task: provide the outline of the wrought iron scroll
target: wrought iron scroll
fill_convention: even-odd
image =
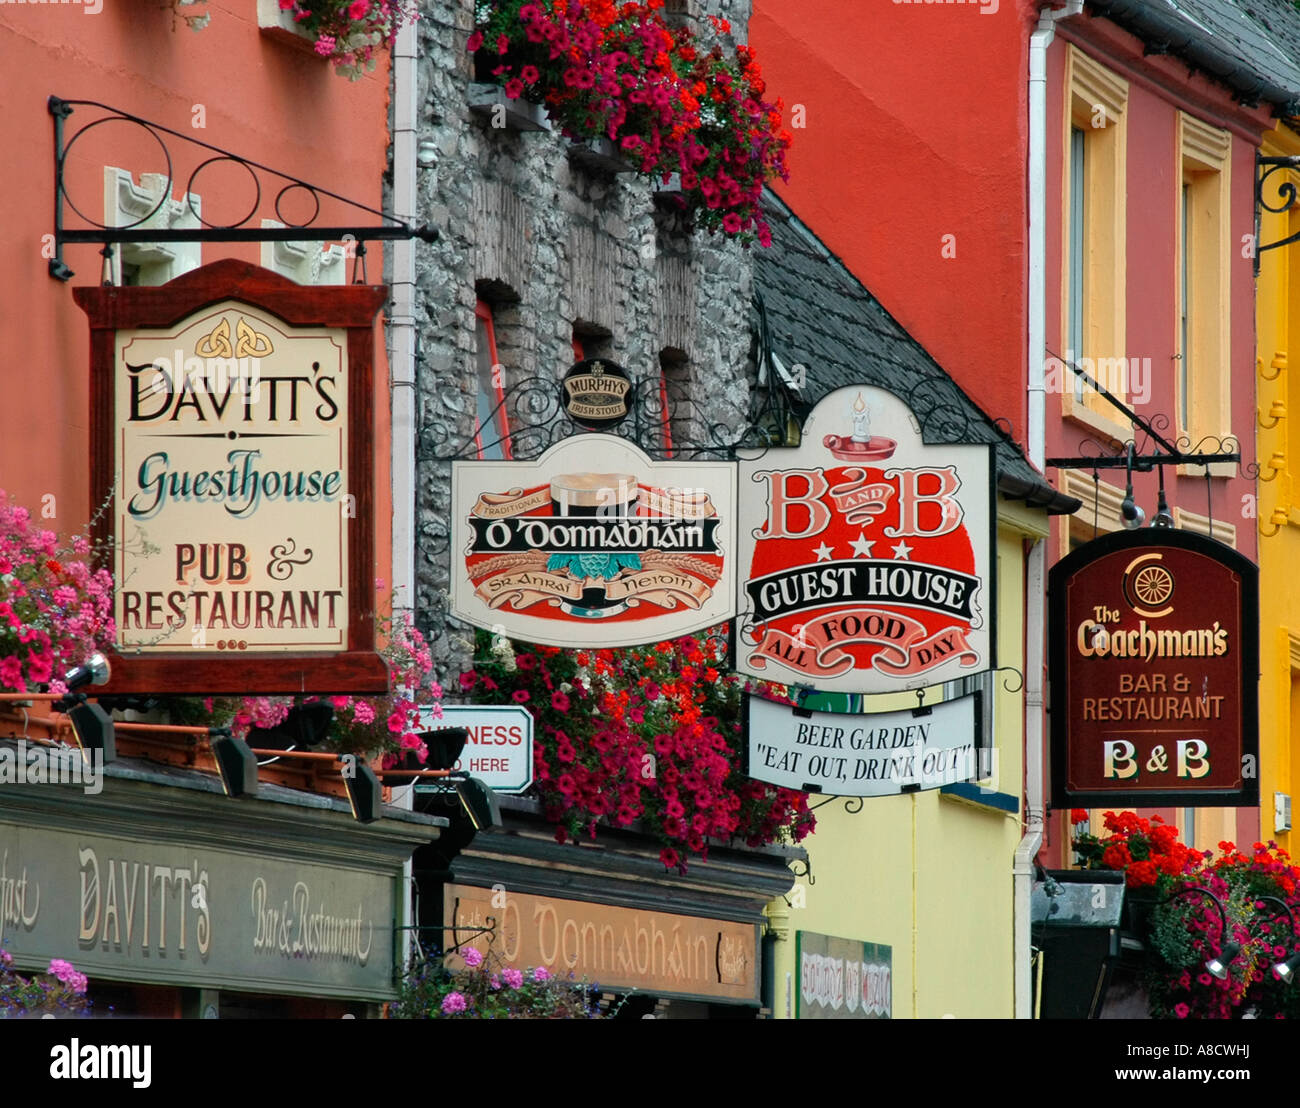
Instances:
[[[1276,249],[1300,241],[1300,231],[1268,244],[1260,242],[1261,234],[1262,211],[1267,211],[1274,214],[1282,214],[1291,209],[1299,199],[1297,186],[1286,177],[1286,171],[1300,168],[1300,156],[1264,156],[1256,153],[1254,274],[1259,277],[1261,256],[1264,251]],[[1276,201],[1271,203],[1265,198],[1270,187],[1275,187]],[[1283,178],[1273,186],[1268,185],[1269,179],[1278,173],[1283,173]]]
[[[438,231],[428,226],[414,227],[373,208],[162,125],[92,100],[67,100],[53,95],[46,101],[54,125],[54,255],[49,261],[49,275],[66,282],[75,275],[62,258],[65,244],[102,243],[107,254],[115,244],[137,243],[301,241],[306,238],[327,242],[357,242],[357,255],[364,258],[364,242],[418,238],[429,243],[436,240]],[[78,209],[68,195],[64,173],[69,153],[81,137],[94,128],[108,122],[124,122],[137,126],[160,146],[166,164],[166,183],[154,208],[131,223],[116,227],[107,226]],[[249,172],[252,202],[247,214],[234,224],[211,224],[196,213],[190,198],[194,179],[206,168],[218,162],[231,162]],[[172,199],[176,160],[167,141],[190,144],[177,150],[195,148],[210,152],[189,174],[184,192],[191,210],[201,227],[180,229],[150,229],[144,225]],[[342,226],[317,226],[322,197],[335,201],[380,222]],[[312,214],[306,221],[295,223],[285,218],[282,205],[298,191],[312,201]],[[274,196],[274,215],[285,227],[268,229],[251,225],[261,209],[263,196]],[[67,121],[77,107],[99,109],[99,113],[68,136]],[[89,225],[83,228],[65,227],[65,208]]]

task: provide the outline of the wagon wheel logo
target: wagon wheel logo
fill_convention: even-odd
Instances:
[[[1164,556],[1159,553],[1148,553],[1135,559],[1126,567],[1123,577],[1123,590],[1125,598],[1131,608],[1139,615],[1148,618],[1160,618],[1173,611],[1173,606],[1168,603],[1174,591],[1174,579],[1169,570],[1159,563]]]

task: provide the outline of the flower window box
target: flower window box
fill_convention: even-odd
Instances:
[[[521,99],[508,97],[503,87],[497,84],[475,82],[469,85],[467,100],[471,113],[483,119],[488,126],[515,131],[552,131],[552,125],[544,106]]]
[[[258,25],[261,33],[269,38],[304,52],[320,57],[315,48],[316,37],[304,30],[300,23],[294,19],[293,11],[281,9],[278,0],[257,0]]]
[[[613,174],[634,172],[635,167],[625,160],[616,144],[603,135],[592,138],[570,141],[569,156],[571,161],[585,170]]]

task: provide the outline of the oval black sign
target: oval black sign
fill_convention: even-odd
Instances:
[[[561,400],[564,410],[575,422],[585,427],[598,430],[611,427],[621,422],[628,414],[628,400],[632,384],[626,372],[620,365],[604,359],[587,359],[572,366],[561,382],[562,393]]]

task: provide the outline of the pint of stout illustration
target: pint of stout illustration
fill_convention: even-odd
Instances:
[[[557,474],[550,483],[550,494],[554,515],[591,517],[604,516],[629,516],[635,512],[638,493],[637,479],[634,475],[610,473]]]

